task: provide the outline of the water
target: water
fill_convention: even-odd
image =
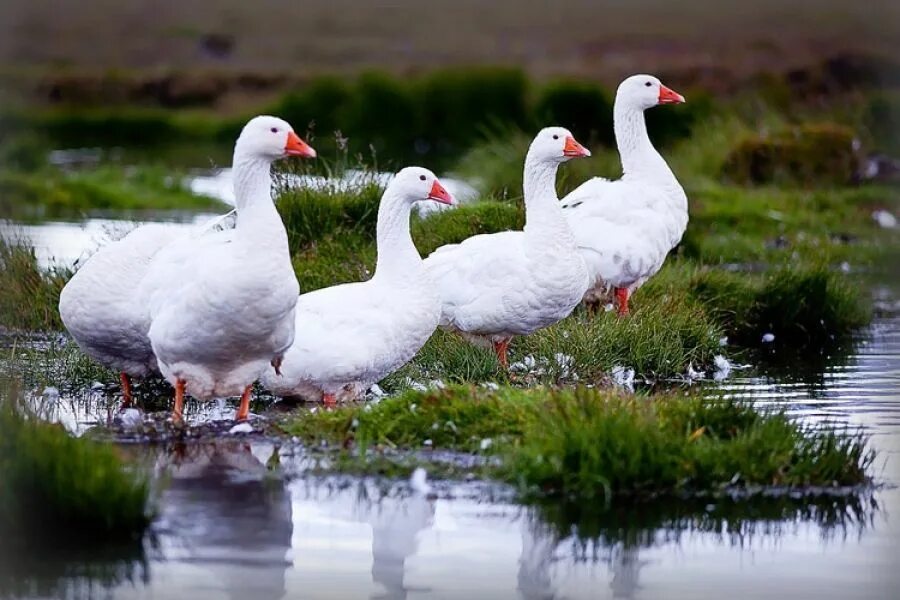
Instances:
[[[889,598],[900,585],[900,407],[900,318],[895,309],[860,335],[849,352],[825,360],[812,370],[761,368],[751,378],[738,371],[718,386],[729,394],[753,396],[759,403],[785,406],[799,418],[814,422],[826,421],[866,429],[879,455],[875,472],[881,486],[863,497],[773,498],[750,505],[721,500],[619,508],[613,513],[559,506],[527,507],[516,503],[509,489],[482,483],[432,483],[432,494],[418,493],[406,482],[308,475],[305,455],[292,445],[258,437],[225,436],[211,443],[166,446],[128,445],[122,448],[135,462],[156,473],[160,481],[159,514],[145,540],[127,547],[62,549],[49,554],[0,556],[0,597],[223,598],[681,598],[763,597]],[[22,233],[34,244],[41,264],[71,264],[132,226],[113,219],[92,219],[79,223],[1,224]],[[78,435],[108,412],[88,409],[86,403],[61,401],[53,417]],[[210,215],[163,215],[187,228],[206,221]],[[213,404],[203,407],[203,419],[230,419],[231,410]]]
[[[62,221],[48,221],[37,224],[24,224],[0,219],[0,238],[25,242],[33,248],[39,264],[43,269],[56,266],[70,267],[88,258],[102,245],[121,238],[134,228],[147,222],[169,222],[174,227],[181,227],[187,232],[192,227],[197,227],[216,216],[212,214],[169,212],[167,213],[155,213],[139,216],[134,221],[126,221],[119,218],[91,218],[76,222]]]
[[[724,500],[626,507],[584,519],[575,507],[517,505],[508,489],[487,484],[434,482],[431,494],[418,493],[407,483],[345,477],[314,477],[307,472],[305,455],[290,443],[258,437],[224,437],[211,443],[162,446],[128,445],[123,451],[167,481],[159,500],[159,515],[144,543],[103,558],[40,557],[41,577],[23,577],[35,563],[16,564],[14,576],[0,568],[0,593],[15,588],[29,597],[194,598],[761,598],[889,598],[900,585],[900,562],[896,550],[900,537],[900,413],[900,316],[879,317],[846,359],[815,375],[731,378],[722,385],[728,393],[753,396],[762,404],[785,405],[800,418],[865,428],[878,452],[878,488],[861,496],[818,499],[774,498],[748,505]]]

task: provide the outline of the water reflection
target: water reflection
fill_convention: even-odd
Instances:
[[[518,561],[517,588],[523,600],[549,600],[555,597],[552,581],[551,570],[554,558],[554,554],[559,541],[540,519],[534,517],[533,513],[529,513],[522,525],[522,550]]]
[[[550,503],[534,505],[535,520],[546,528],[545,534],[570,545],[570,554],[576,561],[591,561],[601,554],[600,550],[623,546],[627,548],[651,547],[664,543],[681,543],[686,536],[703,535],[722,545],[743,548],[750,548],[757,538],[775,538],[791,534],[799,523],[817,528],[823,541],[861,536],[873,526],[880,509],[873,489],[850,489],[839,490],[827,489],[812,490],[809,494],[790,493],[786,491],[758,494],[752,497],[734,497],[661,499],[651,502],[630,502],[604,508],[582,503]]]
[[[433,498],[413,491],[404,485],[384,487],[374,480],[366,479],[350,482],[331,479],[303,479],[296,481],[291,488],[298,520],[295,532],[295,566],[299,581],[330,579],[334,576],[318,572],[323,563],[352,561],[357,563],[347,581],[339,582],[335,592],[342,590],[360,597],[368,595],[371,599],[405,599],[411,591],[418,590],[406,582],[408,559],[417,553],[421,533],[433,526],[437,501]],[[368,563],[369,581],[361,576]]]
[[[269,440],[236,438],[163,447],[128,446],[123,449],[135,464],[154,473],[160,486],[159,515],[145,543],[130,549],[107,548],[105,556],[84,556],[84,548],[62,560],[48,560],[41,552],[18,552],[16,561],[0,568],[0,595],[18,597],[174,597],[209,598],[366,597],[373,599],[403,599],[419,597],[515,597],[529,600],[604,596],[629,599],[641,595],[644,580],[690,548],[710,545],[725,552],[753,553],[761,547],[789,545],[812,527],[817,533],[811,548],[862,540],[880,513],[871,490],[802,498],[789,495],[670,501],[602,507],[590,503],[523,505],[488,497],[483,484],[440,485],[437,498],[412,491],[407,484],[367,479],[301,477],[287,484],[275,465],[293,458],[279,456],[279,448]],[[717,558],[703,567],[715,569]]]
[[[146,541],[128,548],[29,549],[0,545],[0,597],[108,597],[275,598],[301,597],[368,598],[478,597],[538,599],[564,598],[729,597],[741,590],[759,596],[891,598],[900,584],[900,570],[894,557],[900,533],[900,489],[888,487],[875,490],[823,490],[811,498],[786,493],[745,498],[729,496],[599,506],[597,502],[516,505],[507,490],[473,483],[435,485],[437,497],[413,493],[408,484],[347,477],[317,478],[302,472],[306,454],[288,452],[266,438],[224,436],[213,441],[161,446],[138,444],[122,447],[136,464],[154,473],[159,485],[159,517]],[[885,467],[875,475],[896,483],[900,447],[900,318],[881,319],[859,343],[851,360],[826,368],[817,384],[785,377],[733,378],[725,385],[727,392],[777,404],[810,421],[823,419],[869,430]]]
[[[384,588],[384,593],[373,594],[371,598],[406,600],[408,590],[404,583],[404,577],[407,559],[416,553],[418,546],[417,536],[420,531],[431,526],[435,509],[434,501],[426,499],[422,494],[413,494],[410,498],[389,503],[372,503],[361,501],[358,505],[358,518],[368,523],[372,528],[372,580]]]
[[[168,481],[160,501],[160,515],[153,532],[159,541],[154,557],[165,564],[158,565],[156,575],[171,588],[197,589],[235,599],[252,598],[277,600],[285,595],[285,572],[291,565],[289,558],[293,526],[291,500],[283,479],[270,471],[267,466],[277,449],[272,443],[232,439],[199,444],[176,444],[156,456],[154,467],[160,478]]]
[[[29,224],[0,219],[0,238],[13,241],[22,241],[33,247],[39,265],[43,268],[50,268],[54,266],[72,267],[87,259],[102,246],[112,241],[119,239],[136,227],[147,222],[168,222],[174,227],[183,228],[185,232],[202,225],[215,218],[216,214],[206,213],[189,213],[177,211],[161,212],[145,212],[123,213],[114,218],[92,218],[79,222],[49,221],[38,224]]]
[[[148,566],[144,545],[140,540],[130,543],[101,546],[82,544],[23,546],[18,544],[11,546],[9,540],[0,539],[0,598],[54,598],[85,599],[112,596],[112,590],[122,586],[148,585],[150,581]]]

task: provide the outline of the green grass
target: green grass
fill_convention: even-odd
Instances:
[[[749,346],[757,345],[763,333],[774,333],[778,343],[798,347],[824,345],[838,338],[844,338],[854,330],[867,324],[871,318],[869,303],[858,288],[844,276],[823,266],[801,267],[786,266],[761,276],[725,272],[720,270],[700,270],[692,278],[690,284],[692,292],[723,327],[736,343]]]
[[[689,179],[686,183],[690,206],[690,223],[679,248],[680,255],[705,264],[736,263],[779,263],[798,259],[830,262],[836,264],[846,261],[855,267],[882,268],[899,246],[897,230],[880,229],[870,216],[875,209],[885,209],[896,213],[900,208],[900,191],[891,187],[872,185],[815,190],[767,187],[754,189],[716,183],[692,184]]]
[[[229,121],[213,114],[168,110],[158,108],[102,105],[98,106],[29,107],[0,112],[0,120],[7,135],[24,133],[39,136],[44,145],[53,148],[78,148],[104,146],[151,146],[162,147],[175,141],[204,140],[220,137],[220,130],[231,126]]]
[[[378,208],[383,190],[373,182],[353,191],[327,190],[315,190],[297,187],[284,190],[279,195],[277,205],[288,234],[292,254],[296,254],[300,251],[324,240],[351,237],[374,243]]]
[[[60,538],[77,539],[81,536],[89,536],[94,540],[125,540],[139,538],[149,524],[150,518],[148,506],[149,486],[145,479],[126,470],[114,447],[70,436],[61,426],[46,423],[26,413],[13,386],[7,385],[0,403],[0,529],[13,538]]]
[[[640,375],[655,379],[682,375],[690,363],[695,367],[708,366],[719,349],[719,337],[728,334],[732,342],[756,348],[763,333],[774,332],[782,345],[808,346],[844,336],[869,321],[866,298],[853,278],[815,262],[790,264],[769,273],[738,274],[711,267],[698,270],[695,261],[672,259],[663,271],[634,296],[634,315],[629,319],[619,319],[610,313],[591,319],[580,311],[560,324],[513,343],[512,356],[515,361],[529,355],[549,360],[548,368],[537,379],[548,384],[560,379],[554,358],[558,352],[573,357],[572,371],[588,381],[598,381],[616,364],[635,368]],[[305,290],[368,278],[374,267],[373,224],[360,225],[372,220],[378,190],[366,190],[357,195],[290,192],[278,203],[292,238],[301,242],[295,256],[295,268]],[[389,388],[402,389],[400,382],[408,377],[414,380],[485,381],[505,380],[490,352],[474,348],[455,336],[437,333],[412,363],[389,380]],[[504,202],[484,201],[413,222],[413,236],[423,256],[444,243],[454,243],[475,234],[522,227],[522,208]],[[750,235],[758,235],[759,229],[751,220],[734,220],[735,227],[746,227]],[[836,210],[852,210],[828,195]],[[872,224],[860,221],[874,235],[880,232]],[[838,219],[824,208],[826,220]]]
[[[0,237],[0,326],[16,330],[60,330],[62,326],[58,311],[59,294],[72,273],[65,269],[42,270],[39,266],[32,248]]]
[[[384,382],[389,390],[403,389],[407,378],[420,382],[439,380],[450,382],[497,382],[518,385],[572,383],[576,381],[602,383],[615,365],[634,368],[638,376],[653,380],[683,376],[690,364],[697,368],[711,365],[715,355],[723,352],[719,341],[723,332],[698,303],[691,301],[683,292],[678,296],[653,298],[636,306],[630,319],[620,319],[612,311],[591,317],[582,311],[555,325],[527,337],[515,339],[510,348],[510,361],[536,361],[524,371],[503,372],[491,351],[473,346],[454,334],[438,331],[411,362]]]
[[[514,484],[525,495],[608,500],[614,497],[649,497],[665,494],[716,492],[730,487],[773,486],[857,485],[868,482],[874,455],[861,432],[803,425],[788,418],[783,412],[762,410],[740,400],[664,394],[651,398],[606,392],[595,389],[505,388],[495,391],[463,386],[452,386],[442,390],[410,392],[370,405],[304,413],[282,423],[283,430],[312,444],[326,443],[342,458],[345,469],[385,468],[378,456],[397,449],[418,450],[429,440],[433,449],[484,453],[497,459],[485,469],[494,478]]]

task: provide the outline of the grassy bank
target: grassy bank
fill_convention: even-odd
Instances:
[[[743,401],[664,395],[649,398],[622,395],[585,388],[554,390],[545,388],[488,390],[463,386],[425,392],[409,392],[371,406],[346,407],[330,412],[306,413],[287,421],[282,428],[315,446],[325,443],[336,452],[346,468],[366,470],[384,468],[383,456],[423,448],[482,453],[498,460],[485,464],[484,471],[490,476],[515,485],[526,495],[605,499],[719,491],[729,487],[764,486],[856,485],[867,481],[874,456],[862,434],[823,427],[815,429],[790,420],[783,413],[762,411]]]
[[[106,540],[126,540],[139,538],[149,524],[148,483],[141,477],[126,471],[114,448],[70,436],[62,427],[40,421],[32,415],[27,415],[14,386],[5,381],[0,404],[0,525],[4,540],[78,539],[82,536]]]

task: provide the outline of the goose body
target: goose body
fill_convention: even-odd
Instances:
[[[531,333],[565,318],[581,300],[587,287],[587,271],[568,225],[563,217],[555,189],[555,176],[560,163],[572,157],[589,155],[564,128],[548,128],[541,131],[532,143],[525,161],[524,188],[526,223],[524,230],[474,236],[461,243],[440,247],[426,259],[425,264],[429,274],[436,284],[442,301],[441,326],[458,332],[473,343],[493,345],[502,364],[506,363],[506,346],[512,337]]]
[[[159,371],[147,333],[150,323],[145,300],[137,290],[157,252],[182,235],[177,229],[163,224],[148,224],[135,229],[119,240],[106,245],[89,258],[75,273],[60,293],[59,310],[63,323],[80,348],[93,359],[128,376],[143,377]]]
[[[138,292],[147,295],[150,321],[148,335],[162,375],[176,387],[175,418],[180,419],[184,393],[202,399],[242,395],[238,419],[247,417],[250,386],[272,362],[280,358],[294,339],[294,311],[299,289],[290,259],[285,228],[271,198],[271,162],[288,154],[315,156],[315,152],[299,139],[287,123],[273,117],[256,117],[246,125],[236,144],[234,155],[236,213],[236,228],[169,244],[156,255]]]
[[[584,298],[588,305],[605,301],[614,290],[621,314],[628,314],[628,297],[661,268],[669,251],[680,241],[688,222],[687,199],[683,189],[661,155],[654,149],[647,133],[643,111],[648,107],[664,103],[684,102],[684,98],[662,85],[656,78],[644,74],[627,78],[618,89],[614,111],[615,132],[623,167],[624,177],[615,181],[597,178],[587,181],[564,198],[561,204],[589,273],[590,284]]]
[[[275,394],[331,403],[341,400],[354,399],[375,383],[409,361],[425,343],[437,327],[440,316],[440,300],[411,239],[409,228],[410,208],[414,201],[434,200],[449,204],[451,200],[432,173],[425,169],[410,167],[399,172],[385,190],[379,209],[377,228],[377,264],[374,276],[366,281],[335,286],[303,294],[297,303],[295,317],[296,338],[285,354],[278,373],[272,368],[267,369],[262,378],[263,385]]]

